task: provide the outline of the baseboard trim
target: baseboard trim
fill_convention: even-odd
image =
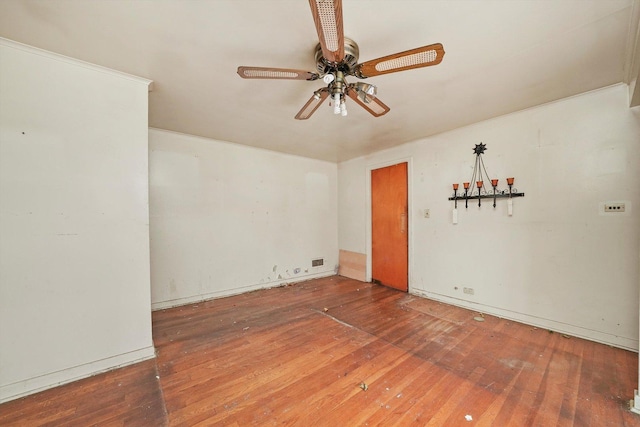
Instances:
[[[523,313],[502,309],[497,307],[489,306],[422,290],[415,289],[411,289],[410,292],[418,296],[422,296],[440,302],[483,313],[553,331],[616,347],[638,353],[639,340],[620,336],[600,331],[591,330],[580,326],[564,323],[549,319],[534,316]]]
[[[197,303],[209,300],[232,296],[256,290],[272,288],[318,278],[333,276],[336,274],[334,270],[317,273],[297,276],[294,278],[288,278],[281,280],[244,286],[236,288],[228,289],[176,299],[156,302],[151,305],[153,311],[171,308],[191,304]]]
[[[0,403],[2,403],[62,385],[98,374],[153,358],[155,357],[155,349],[152,345],[141,349],[95,361],[58,371],[49,373],[32,378],[10,384],[0,386]]]
[[[634,399],[630,402],[631,404],[630,411],[636,414],[640,414],[640,396],[638,390],[634,390]]]

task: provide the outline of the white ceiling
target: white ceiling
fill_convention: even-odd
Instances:
[[[0,36],[61,54],[153,80],[149,120],[153,127],[336,162],[345,160],[500,115],[628,80],[636,46],[639,0],[459,0],[455,1],[383,0],[343,0],[345,34],[360,45],[360,62],[432,43],[443,43],[446,53],[440,65],[370,78],[366,81],[378,86],[378,97],[392,109],[388,114],[376,119],[351,101],[348,117],[334,116],[327,102],[307,121],[296,121],[293,117],[322,82],[241,79],[235,72],[239,65],[293,68],[315,71],[313,53],[318,39],[307,0],[39,0],[1,0],[0,5]]]

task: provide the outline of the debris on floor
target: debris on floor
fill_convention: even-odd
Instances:
[[[362,382],[359,385],[359,386],[363,391],[367,391],[368,389],[368,385],[366,383]]]
[[[329,309],[326,307],[324,307],[323,310],[325,313],[328,312]]]
[[[470,415],[465,415],[465,417],[466,421],[470,421],[469,422],[473,420],[472,416]]]

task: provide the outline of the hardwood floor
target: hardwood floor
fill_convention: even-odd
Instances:
[[[336,276],[155,312],[152,323],[158,359],[111,372],[0,405],[0,426],[81,425],[201,426],[298,425],[355,426],[359,425],[482,426],[640,426],[640,417],[628,411],[628,403],[637,384],[638,354],[489,316],[482,322],[474,320],[475,313],[389,289]]]
[[[157,376],[156,360],[150,360],[54,388],[0,405],[0,426],[90,426],[94,425],[115,426],[159,426],[166,425],[166,416],[162,394]]]

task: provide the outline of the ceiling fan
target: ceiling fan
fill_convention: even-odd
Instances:
[[[318,89],[297,114],[294,119],[304,120],[309,118],[326,98],[331,97],[334,114],[347,115],[345,100],[347,96],[377,118],[385,114],[391,109],[377,98],[377,87],[363,82],[347,83],[346,76],[353,76],[359,79],[365,79],[369,77],[440,64],[445,53],[442,44],[437,43],[390,55],[358,64],[359,49],[357,43],[343,35],[342,0],[309,0],[312,13],[319,39],[319,43],[315,50],[315,57],[317,72],[283,68],[240,66],[237,71],[240,77],[247,79],[273,79],[306,80],[310,81],[322,79],[327,86]]]

